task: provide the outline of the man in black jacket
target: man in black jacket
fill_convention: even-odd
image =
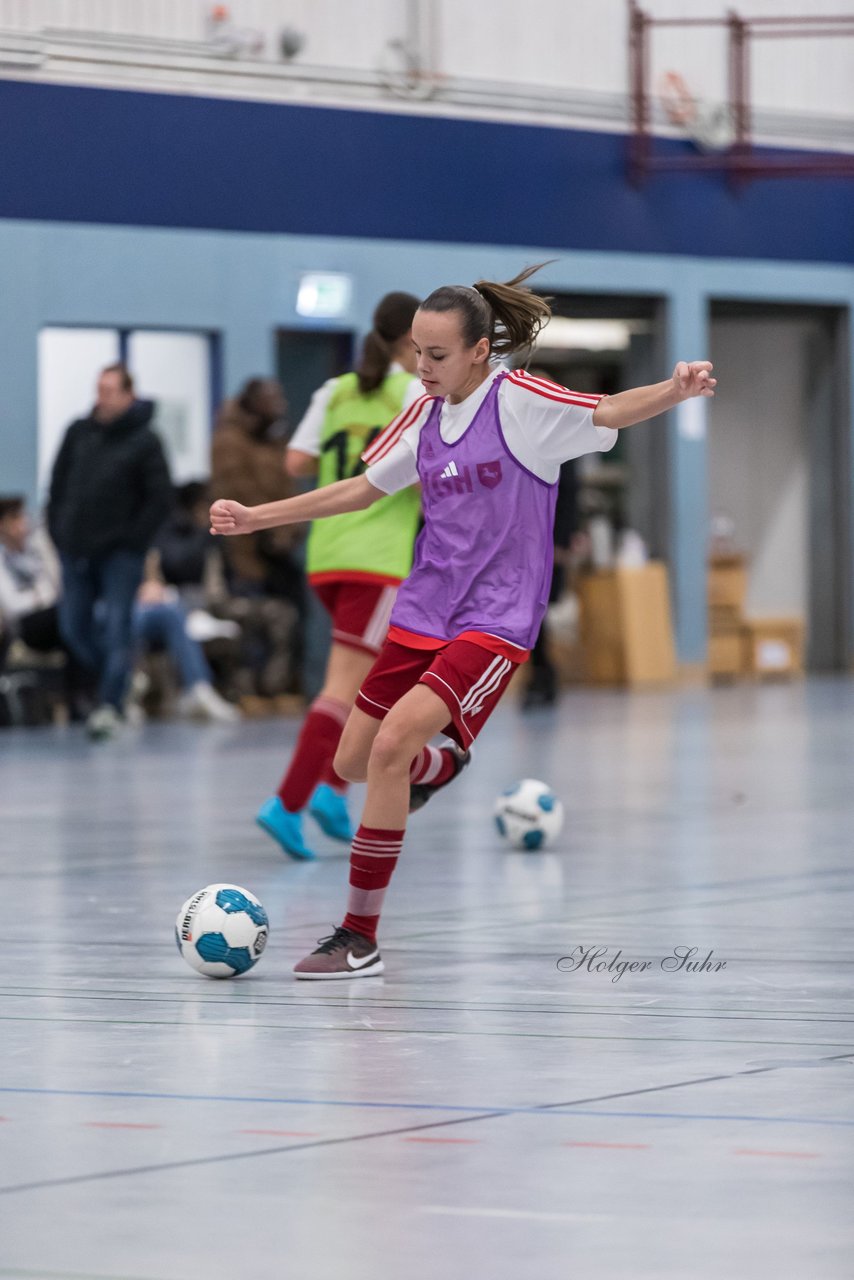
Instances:
[[[135,399],[132,377],[122,364],[105,367],[98,380],[96,404],[88,417],[74,421],[67,431],[53,467],[48,505],[48,527],[62,562],[63,592],[60,604],[60,625],[66,641],[81,663],[99,674],[99,704],[87,724],[92,737],[107,737],[120,725],[131,665],[131,623],[133,603],[143,575],[145,555],[171,507],[172,488],[161,442],[150,426],[154,405]]]

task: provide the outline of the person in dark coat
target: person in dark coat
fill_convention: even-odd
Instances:
[[[60,603],[60,626],[65,640],[80,662],[98,675],[99,704],[86,724],[92,737],[109,737],[121,722],[131,665],[131,622],[134,599],[143,577],[145,556],[172,505],[172,488],[167,464],[159,438],[150,427],[154,404],[135,398],[133,381],[125,366],[118,364],[104,368],[97,383],[97,400],[90,414],[70,424],[53,467],[47,511],[48,529],[62,561],[63,592]]]

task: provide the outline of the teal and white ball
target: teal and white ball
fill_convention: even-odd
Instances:
[[[189,965],[203,975],[216,978],[228,978],[248,972],[255,965],[265,949],[269,930],[268,914],[257,898],[246,889],[230,884],[212,884],[195,893],[184,903],[176,919],[175,934],[179,952]]]
[[[563,805],[546,783],[533,779],[524,779],[505,790],[498,798],[495,805],[495,823],[500,834],[512,847],[527,850],[534,850],[546,847],[554,841],[562,829],[564,818]]]

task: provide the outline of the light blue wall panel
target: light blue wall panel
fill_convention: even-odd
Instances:
[[[423,295],[442,282],[468,283],[479,277],[507,278],[525,264],[553,257],[558,260],[543,271],[542,285],[557,290],[659,295],[667,300],[669,361],[705,355],[707,305],[712,297],[854,306],[854,269],[834,266],[552,250],[548,247],[513,248],[55,223],[0,221],[0,358],[2,362],[2,414],[0,418],[0,490],[22,490],[34,497],[36,470],[36,339],[41,326],[69,324],[132,326],[161,325],[213,330],[222,334],[225,390],[232,392],[247,375],[273,370],[275,328],[303,324],[295,309],[298,279],[308,269],[351,273],[356,284],[347,326],[366,331],[375,300],[389,289],[404,288]],[[673,414],[669,438],[674,595],[679,656],[683,662],[701,662],[705,649],[705,441],[684,437]]]

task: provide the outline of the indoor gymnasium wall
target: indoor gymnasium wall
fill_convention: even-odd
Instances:
[[[0,189],[0,217],[467,243],[540,244],[583,250],[854,263],[854,237],[849,182],[835,178],[763,180],[733,185],[714,174],[667,174],[634,188],[627,179],[626,138],[611,133],[370,112],[27,83],[0,79],[0,163],[5,179]],[[686,144],[661,139],[662,150],[682,155]]]
[[[627,125],[627,0],[539,0],[520,17],[518,0],[492,0],[487,15],[477,0],[359,0],[358,4],[323,0],[230,0],[220,21],[211,19],[213,4],[130,0],[0,0],[0,59],[13,75],[56,83],[84,83],[306,103],[332,102],[381,110],[500,119],[518,118],[623,131]],[[849,86],[854,80],[854,42],[848,39],[814,38],[752,40],[751,83],[756,137],[773,144],[852,147],[854,120]],[[689,93],[711,109],[726,99],[727,39],[725,28],[653,28],[649,46],[650,88],[656,96],[666,74],[680,75]],[[804,0],[752,0],[736,7],[751,17],[803,15]],[[696,0],[643,0],[642,6],[653,18],[698,17]],[[654,127],[668,131],[667,117],[656,97],[652,104]],[[701,16],[724,16],[726,5],[720,0],[701,5]]]
[[[714,403],[709,434],[709,501],[711,514],[727,515],[733,522],[733,541],[749,558],[750,570],[746,610],[749,616],[807,616],[809,611],[808,552],[809,524],[809,423],[805,393],[808,382],[809,347],[813,326],[807,321],[755,317],[714,319],[709,337],[717,374],[728,393]]]
[[[52,325],[161,326],[217,332],[221,338],[224,389],[229,392],[246,376],[274,367],[274,330],[307,324],[294,310],[299,278],[304,271],[343,271],[353,279],[353,302],[338,326],[364,332],[375,298],[391,287],[425,293],[439,282],[512,275],[525,263],[555,258],[541,277],[545,290],[658,296],[665,302],[667,361],[707,353],[709,300],[727,298],[854,307],[854,231],[850,183],[840,180],[754,182],[734,189],[713,176],[673,175],[636,190],[626,181],[624,138],[602,133],[54,86],[2,81],[0,166],[8,178],[0,190],[0,348],[4,355],[4,413],[0,422],[3,486],[36,495],[37,341],[40,328]],[[686,663],[703,661],[706,639],[704,571],[707,539],[707,464],[703,405],[670,415],[667,459],[672,580],[680,655]]]

